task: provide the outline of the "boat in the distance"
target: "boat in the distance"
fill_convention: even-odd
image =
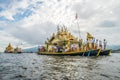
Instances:
[[[7,53],[22,53],[22,49],[19,47],[18,46],[15,48],[10,44],[12,43],[9,43],[4,52]]]
[[[17,46],[14,50],[14,53],[22,53],[22,49],[21,48]]]
[[[14,49],[12,45],[9,43],[4,52],[7,53],[14,53]]]

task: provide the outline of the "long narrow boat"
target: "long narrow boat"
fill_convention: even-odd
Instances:
[[[110,54],[112,50],[113,49],[108,49],[106,50],[101,50],[99,55],[103,56],[104,55],[110,55]]]
[[[59,56],[57,55],[61,56],[65,56],[67,55],[74,56],[78,55],[81,56],[99,56],[99,54],[101,50],[99,49],[95,50],[92,50],[86,51],[72,52],[38,52],[38,54],[43,55],[54,55]]]
[[[88,32],[86,37],[87,41],[87,44],[85,41],[84,43],[82,39],[78,40],[78,38],[73,35],[68,31],[66,27],[62,27],[60,30],[60,28],[56,29],[58,30],[57,33],[53,33],[53,34],[50,38],[46,38],[48,39],[46,40],[44,46],[39,47],[38,50],[38,54],[43,55],[69,55],[76,56],[74,55],[85,56],[99,56],[99,54],[102,55],[109,55],[111,51],[111,50],[112,49],[108,50],[101,51],[101,49],[97,49],[96,46],[98,42],[96,40],[96,44],[94,41],[94,44],[90,42],[95,40],[93,36],[89,33]]]

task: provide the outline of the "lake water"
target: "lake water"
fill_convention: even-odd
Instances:
[[[54,56],[38,55],[35,53],[28,53],[16,54],[0,53],[0,80],[120,80],[120,54],[118,53],[114,53],[110,55],[112,56],[107,56],[91,57],[73,56]]]

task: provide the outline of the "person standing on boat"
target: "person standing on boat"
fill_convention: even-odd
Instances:
[[[55,44],[52,46],[52,52],[57,52],[58,51],[57,47],[57,43],[53,43]]]
[[[103,41],[104,47],[104,51],[106,48],[107,42],[105,38]]]
[[[99,48],[102,49],[102,42],[103,41],[99,40]]]
[[[88,40],[89,42],[89,50],[92,50],[92,39]]]
[[[96,39],[95,45],[95,49],[98,49],[98,39]]]
[[[86,50],[90,50],[90,42],[87,38],[86,45],[87,43]]]
[[[81,39],[80,38],[79,43],[78,45],[80,50],[82,50],[82,47],[83,39]]]
[[[92,40],[92,49],[94,49],[95,39],[94,37]]]
[[[86,51],[87,49],[87,43],[85,41],[82,43],[82,47],[84,48],[81,49]]]

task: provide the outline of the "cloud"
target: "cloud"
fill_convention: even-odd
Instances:
[[[25,11],[29,8],[29,5],[33,4],[29,1],[31,0],[14,0],[11,2],[7,1],[9,2],[3,1],[3,2],[7,4],[2,4],[2,6],[1,6],[3,9],[0,14],[0,16],[4,16],[6,19],[10,20],[14,20],[14,17],[13,16],[17,14],[21,14],[19,13],[23,14],[21,13]]]
[[[9,42],[15,45],[14,43],[16,43],[16,40],[19,40],[17,39],[13,36],[12,35],[7,33],[8,32],[2,31],[0,31],[0,39],[1,37],[0,42],[0,51],[4,51],[5,47],[7,46]]]
[[[104,21],[102,21],[99,26],[102,27],[108,27],[108,28],[112,27],[116,27],[117,25],[118,24],[114,21],[106,20]]]
[[[39,44],[43,44],[47,37],[50,37],[52,33],[56,31],[56,25],[63,25],[63,24],[68,27],[68,31],[69,30],[76,36],[78,36],[78,25],[80,28],[82,38],[86,39],[85,38],[86,36],[86,32],[90,32],[92,34],[97,38],[102,38],[100,39],[107,38],[111,43],[109,44],[116,44],[120,43],[119,40],[117,43],[113,43],[113,41],[117,40],[113,37],[115,36],[119,36],[119,31],[120,22],[119,24],[120,18],[120,13],[119,9],[120,1],[118,0],[115,1],[111,0],[13,0],[12,2],[8,0],[7,1],[2,1],[0,4],[0,31],[3,31],[7,33],[5,34],[9,34],[13,37],[12,40],[10,37],[6,36],[6,38],[10,38],[8,41],[10,40],[11,41],[15,39],[19,39],[28,44],[34,45]],[[77,21],[79,22],[77,23],[76,24],[75,15],[77,13],[79,17]],[[110,34],[113,34],[113,36],[110,36]],[[107,27],[105,28],[103,30],[103,27]],[[2,35],[4,36],[4,34],[1,34],[2,37]],[[4,42],[7,43],[7,41]],[[4,38],[5,40],[5,37],[3,37]]]
[[[30,44],[43,44],[46,39],[46,38],[50,36],[50,33],[51,35],[53,31],[54,32],[56,28],[56,27],[53,23],[49,22],[44,22],[46,23],[36,24],[35,24],[31,26],[25,27],[20,27],[22,26],[18,27],[15,27],[15,26],[16,25],[12,25],[14,26],[13,28],[9,28],[5,31],[11,34],[15,37],[29,43]]]
[[[77,3],[73,5],[73,10],[78,14],[81,19],[87,19],[93,16],[93,14],[94,16],[97,11],[97,7],[96,9],[94,6],[87,2],[83,1],[81,2],[77,2]]]

